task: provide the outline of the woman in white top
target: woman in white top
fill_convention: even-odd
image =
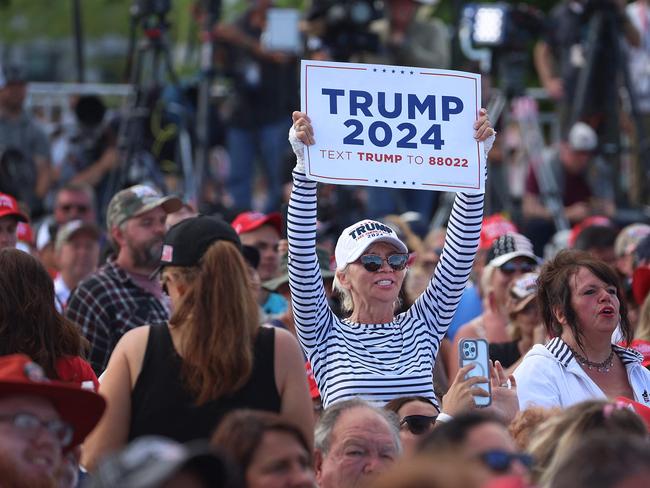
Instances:
[[[650,407],[650,372],[641,365],[642,356],[635,351],[612,344],[612,334],[619,324],[624,340],[629,343],[632,336],[624,297],[615,271],[605,263],[582,251],[564,250],[542,267],[538,282],[538,299],[544,323],[551,340],[545,345],[535,345],[526,355],[514,374],[518,387],[519,402],[522,409],[532,405],[547,407],[566,407],[584,400],[627,397]]]
[[[395,309],[409,258],[407,248],[392,229],[380,222],[365,219],[345,229],[338,240],[335,251],[337,267],[334,285],[344,296],[343,305],[350,315],[342,320],[336,317],[328,306],[316,255],[316,212],[317,206],[316,183],[305,176],[303,144],[313,144],[315,136],[307,114],[294,112],[290,138],[297,160],[287,219],[289,250],[288,268],[296,328],[300,342],[309,359],[325,407],[335,402],[358,396],[380,405],[400,396],[423,396],[437,405],[432,379],[432,369],[442,339],[454,314],[470,273],[478,244],[483,210],[483,194],[457,193],[449,221],[446,240],[440,261],[427,288],[407,311],[395,316]],[[474,137],[478,142],[485,141],[486,154],[494,139],[494,133],[484,109],[474,125]]]

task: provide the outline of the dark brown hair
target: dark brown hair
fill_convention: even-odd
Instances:
[[[233,243],[226,241],[217,241],[210,246],[203,256],[198,267],[188,269],[187,276],[195,276],[188,283],[189,287],[169,322],[172,327],[178,327],[181,332],[182,354],[183,359],[182,373],[190,391],[196,395],[198,405],[236,391],[248,381],[253,369],[253,352],[254,342],[259,325],[259,308],[250,286],[247,266],[241,253]]]
[[[265,433],[272,431],[287,433],[295,438],[306,451],[311,465],[312,450],[300,429],[295,425],[276,413],[246,409],[241,409],[232,412],[225,416],[212,436],[210,442],[211,446],[219,448],[227,452],[230,456],[241,468],[245,472],[252,460],[256,450],[261,443]]]
[[[405,396],[403,397],[398,397],[391,400],[383,407],[386,410],[392,411],[396,414],[399,414],[399,410],[405,405],[412,402],[420,402],[428,404],[434,407],[439,413],[439,410],[431,400],[425,397],[421,396]]]
[[[543,321],[550,337],[559,337],[562,333],[562,326],[558,320],[554,309],[559,306],[578,344],[582,348],[582,332],[577,322],[576,314],[571,305],[571,294],[570,279],[582,268],[586,268],[598,278],[609,285],[615,286],[618,299],[620,303],[620,328],[626,343],[630,342],[632,338],[632,329],[627,316],[627,307],[625,297],[617,273],[607,264],[584,251],[574,250],[562,250],[554,258],[543,265],[538,280],[538,291],[537,295]]]
[[[26,354],[42,367],[48,376],[54,379],[60,378],[56,372],[56,361],[63,356],[80,356],[87,350],[88,344],[76,325],[63,317],[55,308],[55,298],[53,282],[47,271],[40,261],[29,254],[13,248],[0,249],[0,355],[19,353]]]

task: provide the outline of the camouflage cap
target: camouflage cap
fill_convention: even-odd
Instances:
[[[183,204],[181,200],[174,196],[163,196],[158,190],[146,185],[136,185],[125,189],[115,194],[109,203],[107,213],[107,226],[108,230],[120,225],[127,220],[134,217],[149,211],[159,206],[167,213],[171,213],[175,212],[181,208]]]

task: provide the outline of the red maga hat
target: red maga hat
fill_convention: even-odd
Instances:
[[[61,419],[70,424],[74,429],[74,434],[68,449],[80,444],[100,420],[106,405],[104,398],[95,392],[84,389],[73,383],[49,380],[45,375],[42,369],[27,356],[23,354],[14,354],[0,357],[0,398],[17,395],[29,395],[49,400],[60,415]]]
[[[280,235],[282,233],[281,222],[281,216],[279,213],[275,212],[267,214],[252,211],[248,211],[239,214],[232,222],[232,226],[239,235],[244,233],[253,231],[266,224],[272,225]]]
[[[29,218],[21,211],[15,198],[8,194],[4,193],[0,193],[0,218],[8,216],[14,216],[18,221],[23,222],[29,222]]]

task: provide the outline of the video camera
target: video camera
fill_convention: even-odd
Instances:
[[[499,76],[503,88],[507,94],[512,96],[521,94],[525,87],[525,80],[530,58],[528,51],[529,44],[541,33],[543,25],[543,16],[540,11],[526,4],[511,4],[501,2],[488,4],[468,4],[463,11],[463,16],[471,26],[471,42],[475,48],[490,48],[493,57],[492,66],[493,72]]]
[[[369,27],[372,21],[382,18],[383,14],[383,3],[379,0],[315,0],[307,14],[307,20],[311,22],[319,21],[324,23],[325,30],[320,37],[325,47],[330,51],[332,58],[338,61],[348,61],[353,54],[365,52],[375,52],[379,50],[380,43],[378,35],[369,31]]]

